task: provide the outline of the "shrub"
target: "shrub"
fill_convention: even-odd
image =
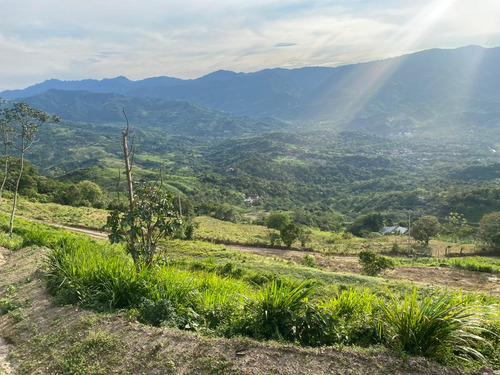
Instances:
[[[390,268],[394,268],[394,261],[390,258],[376,254],[376,253],[370,250],[364,250],[359,253],[359,261],[361,265],[363,273],[364,273],[370,276],[376,276],[386,269]]]
[[[373,322],[372,316],[374,296],[366,291],[360,293],[351,288],[342,292],[330,300],[325,302],[320,302],[317,307],[315,314],[310,314],[309,318],[310,322],[306,330],[303,330],[301,341],[306,344],[315,346],[320,345],[331,345],[336,343],[361,345],[364,346],[378,342],[379,338],[376,325]]]
[[[280,230],[280,235],[281,239],[287,248],[290,248],[294,241],[298,239],[300,232],[300,228],[294,224],[288,224]]]
[[[279,231],[283,228],[290,224],[290,219],[288,215],[288,214],[280,212],[271,212],[267,218],[266,221],[266,226],[270,229],[275,229]]]
[[[317,262],[316,264],[315,258],[307,254],[302,258],[302,264],[308,267],[315,268],[317,267]]]
[[[144,297],[138,307],[138,321],[142,323],[150,324],[154,326],[161,326],[184,328],[185,324],[185,320],[178,316],[176,305],[172,301],[163,299],[155,301]]]
[[[486,341],[476,334],[481,329],[472,309],[471,300],[458,293],[445,293],[441,295],[433,294],[419,301],[415,287],[410,298],[406,295],[401,306],[391,295],[391,301],[387,304],[381,304],[380,329],[382,334],[390,345],[395,349],[401,352],[412,355],[420,355],[443,361],[451,359],[453,353],[461,354],[460,358],[465,359],[469,357],[480,358],[484,357],[475,349],[476,343]]]
[[[11,300],[7,298],[1,298],[0,301],[0,314],[5,314],[9,312],[14,310],[19,307],[19,303],[16,301]]]
[[[249,304],[245,324],[244,331],[253,337],[265,339],[279,339],[292,340],[296,337],[297,327],[300,322],[300,318],[306,310],[307,302],[308,297],[314,292],[314,285],[309,281],[305,281],[299,284],[286,279],[287,280],[274,280],[262,288],[254,301]]]
[[[268,234],[268,238],[271,246],[280,246],[281,244],[281,238],[279,234],[278,233],[269,231]]]

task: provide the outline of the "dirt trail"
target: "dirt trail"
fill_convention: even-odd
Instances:
[[[484,293],[491,296],[500,297],[500,279],[498,275],[464,270],[448,267],[404,266],[400,266],[392,270],[383,273],[382,277],[388,279],[413,282],[417,285],[437,285],[441,287],[450,289]],[[362,274],[357,257],[353,255],[326,255],[322,253],[289,249],[264,248],[251,246],[229,245],[223,245],[227,248],[251,253],[262,256],[274,257],[291,261],[299,264],[303,263],[305,254],[313,257],[318,267],[333,272]],[[92,229],[71,226],[39,220],[27,219],[37,222],[85,234],[100,239],[108,239],[107,233]]]
[[[437,285],[444,288],[458,290],[473,292],[480,292],[491,296],[500,297],[500,278],[494,274],[457,269],[452,267],[416,266],[399,266],[392,270],[386,271],[381,276],[387,279],[405,281],[410,281],[417,285]],[[225,245],[226,248],[247,252],[263,256],[280,258],[302,264],[306,254],[313,258],[319,268],[333,272],[361,274],[361,267],[359,266],[358,257],[351,255],[326,255],[316,252],[305,252],[298,250],[275,249],[229,245]]]

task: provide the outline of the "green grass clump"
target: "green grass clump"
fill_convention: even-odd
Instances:
[[[468,257],[464,258],[457,258],[451,259],[448,263],[454,267],[474,271],[481,272],[496,273],[500,273],[500,259],[489,258],[475,257]]]
[[[460,354],[463,359],[471,358],[484,359],[483,355],[476,349],[477,343],[484,343],[485,339],[477,334],[483,329],[473,309],[472,300],[458,293],[446,293],[439,295],[431,295],[420,300],[419,299],[415,288],[411,296],[406,296],[401,304],[392,298],[392,303],[381,304],[380,327],[382,333],[390,345],[398,351],[412,355],[420,355],[444,361],[453,359],[454,354]]]
[[[13,234],[12,238],[6,233],[0,233],[0,246],[11,250],[18,250],[22,248],[22,246],[23,238],[17,234]]]
[[[263,287],[256,297],[247,307],[248,314],[245,317],[245,327],[242,329],[252,336],[257,338],[266,339],[287,340],[292,341],[296,338],[301,316],[303,315],[307,306],[307,301],[314,291],[314,285],[310,282],[306,281],[301,283],[297,283],[290,280],[273,280],[267,285]]]
[[[17,301],[9,299],[10,298],[0,298],[0,314],[5,314],[9,312],[14,310],[19,307],[19,303]]]

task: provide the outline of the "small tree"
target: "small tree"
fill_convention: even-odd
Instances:
[[[500,245],[500,212],[492,212],[494,213],[484,214],[479,223],[479,235],[481,239],[485,242],[493,245],[499,247]]]
[[[6,132],[6,135],[2,134],[2,140],[4,147],[11,146],[19,152],[20,158],[20,168],[14,188],[14,196],[9,229],[9,236],[12,236],[13,227],[18,195],[19,185],[23,173],[24,163],[24,157],[26,152],[36,140],[36,134],[40,126],[47,122],[52,122],[56,123],[61,120],[56,116],[52,116],[45,112],[31,107],[26,103],[15,103],[4,107],[0,113],[2,133]],[[7,162],[7,170],[8,168],[8,160]]]
[[[365,235],[369,232],[377,232],[383,227],[384,223],[384,217],[380,214],[370,214],[359,216],[347,227],[347,230],[356,236],[361,236]]]
[[[287,248],[290,248],[293,243],[299,236],[300,232],[300,228],[294,224],[288,224],[280,230],[280,236],[283,242]]]
[[[370,250],[364,250],[359,253],[359,262],[362,268],[363,273],[370,276],[376,276],[386,269],[390,269],[394,268],[394,261],[390,258],[377,254]]]
[[[271,229],[275,229],[279,231],[283,228],[290,224],[290,219],[288,215],[284,213],[280,212],[271,212],[267,218],[266,221],[266,226]]]
[[[157,244],[159,240],[169,237],[171,238],[182,231],[183,222],[178,212],[173,210],[173,200],[172,196],[161,191],[160,189],[144,185],[135,189],[135,193],[133,197],[133,206],[124,213],[117,211],[112,212],[108,217],[106,226],[111,232],[109,235],[110,242],[115,243],[125,241],[127,245],[127,250],[132,257],[138,271],[144,266],[150,267],[153,263],[156,254]]]
[[[427,246],[431,237],[435,236],[439,233],[440,227],[439,221],[436,217],[432,216],[425,216],[420,217],[417,221],[415,221],[411,228],[411,235],[418,241]]]
[[[150,267],[153,263],[158,241],[167,237],[172,237],[182,232],[183,228],[183,223],[180,213],[174,210],[173,197],[155,186],[151,187],[145,184],[134,189],[131,172],[132,168],[132,156],[135,148],[129,146],[128,139],[130,132],[130,123],[124,109],[123,114],[126,121],[126,129],[122,131],[122,148],[125,165],[129,203],[128,210],[123,213],[116,210],[108,216],[107,223],[103,229],[110,229],[109,239],[111,243],[115,243],[125,241],[127,250],[132,257],[138,272],[143,266]]]
[[[298,238],[301,243],[301,246],[304,247],[306,246],[306,243],[310,241],[312,232],[311,231],[310,229],[305,228],[301,227],[300,229]]]
[[[11,156],[11,150],[13,143],[13,138],[16,132],[16,130],[8,120],[5,115],[6,109],[2,108],[0,110],[0,132],[4,155],[5,158],[4,163],[4,173],[0,187],[0,202],[1,202],[3,195],[4,188],[7,181]],[[0,98],[0,106],[4,106],[7,102]]]
[[[446,218],[447,222],[442,228],[447,231],[450,236],[456,241],[465,238],[470,237],[474,234],[475,230],[471,225],[469,225],[467,220],[464,215],[456,212],[450,212]]]

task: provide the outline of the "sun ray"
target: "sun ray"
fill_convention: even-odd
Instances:
[[[385,86],[391,84],[391,78],[397,72],[399,65],[405,62],[404,57],[385,60],[371,65],[360,64],[345,68],[350,70],[343,80],[337,80],[334,76],[329,83],[330,87],[323,98],[322,103],[326,108],[317,107],[315,110],[328,112],[327,108],[333,107],[337,115],[336,120],[346,124],[359,117],[364,117],[364,113],[370,110],[370,106],[377,105],[371,102],[372,98]],[[398,50],[411,52],[420,39],[425,35],[426,31],[434,26],[453,6],[456,0],[434,0],[426,7],[416,14],[406,27],[392,37],[391,40]],[[347,91],[346,87],[354,87],[352,91]]]

